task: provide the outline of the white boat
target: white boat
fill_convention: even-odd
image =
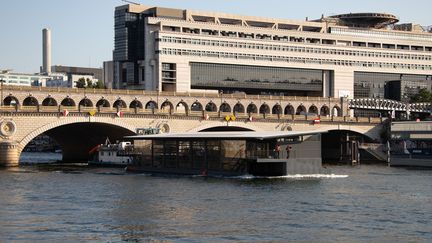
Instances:
[[[106,166],[126,166],[132,163],[132,159],[133,145],[129,142],[120,142],[111,144],[107,138],[106,144],[101,144],[92,149],[89,153],[94,155],[92,160],[88,162],[89,165]]]

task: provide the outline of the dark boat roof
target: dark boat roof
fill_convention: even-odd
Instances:
[[[260,140],[280,138],[285,138],[302,136],[307,135],[313,135],[327,132],[327,130],[316,130],[312,131],[283,131],[265,132],[245,131],[241,131],[207,132],[200,132],[178,133],[161,134],[151,135],[145,135],[129,136],[125,138],[131,139],[140,140],[155,140],[178,139],[213,139],[236,140],[240,140],[253,139]]]

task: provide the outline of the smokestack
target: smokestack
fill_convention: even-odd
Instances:
[[[50,74],[51,72],[51,33],[50,29],[46,28],[42,30],[43,38],[43,58],[42,73]]]

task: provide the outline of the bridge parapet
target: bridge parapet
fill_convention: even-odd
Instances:
[[[153,108],[177,112],[180,110],[187,112],[195,111],[243,113],[243,114],[256,113],[264,114],[285,115],[314,114],[324,116],[344,116],[349,114],[348,101],[344,98],[335,98],[287,96],[253,95],[248,95],[241,93],[230,94],[182,92],[166,92],[123,90],[101,89],[82,89],[60,88],[33,87],[11,86],[4,86],[2,92],[4,95],[2,101],[7,106],[15,106],[15,109],[27,109],[26,106],[33,106],[39,109],[48,109],[44,107],[52,106],[52,108],[61,106],[71,110],[75,109],[98,108],[96,109],[114,108],[121,110],[130,108],[149,109]]]
[[[174,111],[159,109],[137,109],[125,108],[121,109],[113,108],[102,108],[98,109],[90,107],[71,108],[69,107],[52,107],[42,106],[38,107],[30,106],[18,107],[4,106],[0,108],[0,114],[11,116],[55,116],[59,117],[64,116],[89,116],[138,117],[143,115],[173,117],[187,117],[204,120],[211,119],[227,119],[227,117],[252,121],[263,121],[267,122],[284,120],[291,121],[317,122],[360,123],[379,124],[385,121],[386,118],[369,117],[331,116],[312,115],[278,114],[246,113],[224,112],[191,111],[187,113],[183,111]]]

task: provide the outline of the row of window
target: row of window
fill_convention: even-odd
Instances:
[[[223,47],[242,48],[263,50],[307,53],[336,55],[355,56],[367,57],[386,58],[408,59],[417,60],[432,60],[432,55],[426,55],[406,54],[398,53],[361,51],[347,50],[341,50],[325,48],[319,48],[303,47],[265,44],[241,42],[210,40],[190,38],[176,37],[172,37],[166,36],[156,40],[163,42],[170,43],[182,44],[195,45],[201,45]]]
[[[426,35],[411,33],[405,33],[400,31],[398,32],[391,32],[377,31],[361,29],[349,29],[345,28],[331,27],[331,33],[334,34],[339,34],[357,36],[361,37],[376,38],[395,38],[408,40],[423,41],[432,41],[432,36],[430,35]]]
[[[236,59],[259,60],[264,61],[298,63],[310,64],[329,65],[348,66],[359,67],[382,68],[408,69],[423,70],[432,70],[432,65],[409,64],[395,63],[373,62],[362,61],[342,60],[327,59],[313,58],[291,57],[286,56],[264,55],[245,53],[218,52],[214,51],[204,51],[194,50],[180,49],[164,48],[161,50],[156,52],[157,54],[168,55],[174,55],[193,56],[206,57],[223,58]]]
[[[354,45],[354,42],[345,40],[327,39],[292,36],[283,36],[259,33],[246,32],[226,31],[213,30],[209,29],[191,28],[175,26],[163,26],[161,30],[165,31],[176,32],[200,35],[209,35],[229,37],[246,39],[267,40],[289,42],[298,42],[303,43],[335,45],[339,44]],[[368,31],[374,35],[369,34],[375,39],[387,38],[398,39],[409,39],[423,41],[431,39],[432,37],[421,35],[421,38],[416,35],[411,33],[403,35],[398,35],[398,33],[390,32],[384,32]],[[374,44],[367,47],[385,49],[400,49],[398,45],[383,43],[372,43]],[[432,52],[432,46],[411,46],[413,47],[407,46],[407,50],[418,51],[425,51]],[[334,33],[334,38],[338,38],[338,35],[343,33],[337,28],[332,28],[330,36]],[[343,34],[354,36],[358,36],[358,33],[353,33],[347,32]],[[356,42],[361,46],[365,46],[369,43],[363,42]]]

